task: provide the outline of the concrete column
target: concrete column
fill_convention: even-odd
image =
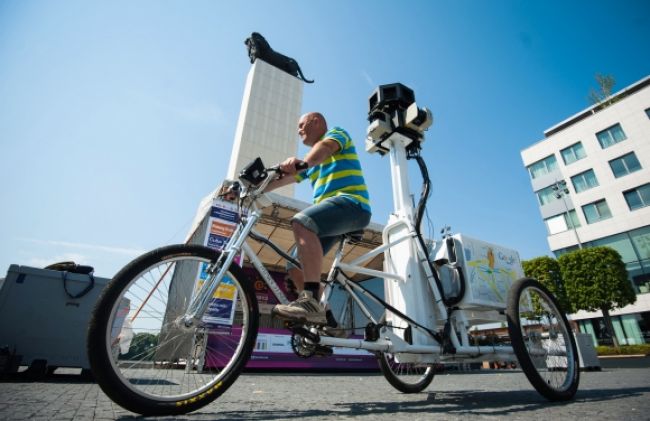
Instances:
[[[303,82],[297,78],[257,58],[252,66],[248,75],[242,103],[228,171],[226,178],[235,179],[242,168],[259,155],[266,166],[275,165],[290,156],[296,156],[298,149],[297,125],[301,110]],[[290,185],[277,190],[276,192],[288,197],[294,197],[294,186]]]

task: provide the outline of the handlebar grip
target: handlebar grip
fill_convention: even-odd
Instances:
[[[308,163],[303,161],[300,162],[296,164],[295,165],[296,170],[300,171],[308,168]]]
[[[266,171],[273,172],[274,172],[278,174],[280,178],[285,175],[283,171],[281,170],[280,165],[277,165],[266,169]],[[295,168],[297,171],[301,171],[306,169],[309,167],[307,162],[302,161],[295,164]]]

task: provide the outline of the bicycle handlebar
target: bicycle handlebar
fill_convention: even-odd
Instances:
[[[295,164],[295,168],[297,171],[301,171],[307,169],[309,165],[308,164],[308,163],[304,161],[301,161]],[[280,164],[276,165],[266,169],[267,172],[274,172],[281,175],[285,175],[285,174],[280,168]]]

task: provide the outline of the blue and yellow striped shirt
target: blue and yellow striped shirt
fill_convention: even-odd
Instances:
[[[329,197],[338,196],[343,196],[360,204],[364,210],[371,212],[368,192],[358,157],[353,143],[348,133],[343,128],[333,127],[320,140],[331,139],[339,144],[340,150],[320,164],[300,173],[295,176],[298,183],[309,177],[313,188],[313,203],[316,204]]]

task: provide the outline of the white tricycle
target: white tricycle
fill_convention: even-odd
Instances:
[[[577,391],[580,374],[575,340],[565,314],[550,291],[534,279],[522,278],[508,284],[502,302],[482,298],[503,294],[503,285],[482,285],[484,297],[476,289],[476,280],[468,279],[468,260],[461,236],[447,237],[432,246],[419,232],[431,181],[420,153],[425,131],[432,123],[431,112],[417,107],[412,90],[400,84],[378,86],[370,98],[367,151],[390,155],[394,209],[383,231],[383,245],[351,261],[343,263],[344,249],[359,233],[342,236],[320,300],[326,307],[335,286],[343,290],[369,320],[362,338],[344,338],[328,335],[326,326],[292,323],[292,348],[302,358],[329,352],[334,347],[361,349],[374,353],[387,380],[402,393],[420,392],[430,384],[439,364],[493,361],[516,361],[537,391],[551,401],[570,400]],[[131,411],[147,415],[166,415],[188,413],[208,404],[225,392],[244,370],[256,343],[260,313],[253,285],[234,259],[244,253],[282,304],[289,301],[245,240],[250,238],[267,244],[287,260],[292,258],[253,229],[262,216],[261,208],[270,204],[264,193],[269,182],[282,175],[278,166],[266,169],[259,158],[242,170],[236,191],[241,212],[234,233],[221,252],[203,246],[182,244],[159,248],[137,258],[122,269],[105,288],[93,312],[88,333],[88,356],[93,374],[103,391],[115,402]],[[491,323],[508,326],[509,344],[475,345],[469,332],[479,324]],[[414,158],[422,174],[424,186],[418,207],[414,207],[409,189],[407,161]],[[357,274],[384,279],[383,299],[350,277]],[[494,271],[499,252],[487,251],[485,271]],[[370,269],[363,265],[383,253],[383,270]],[[383,308],[383,314],[377,317],[368,309],[368,299]],[[125,331],[132,337],[127,351],[121,338]]]

